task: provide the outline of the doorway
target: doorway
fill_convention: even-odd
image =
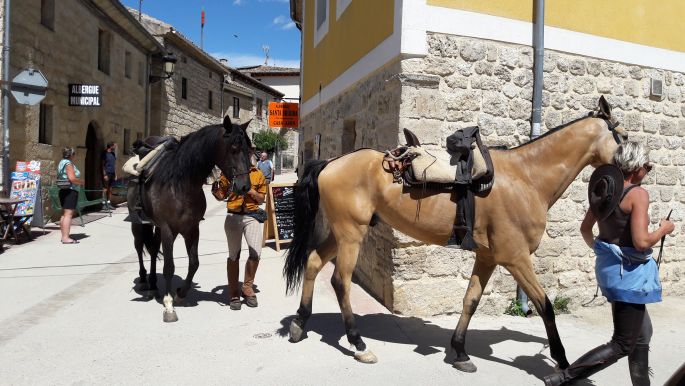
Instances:
[[[88,124],[85,145],[86,145],[85,168],[83,177],[84,179],[84,187],[88,190],[102,190],[101,155],[104,148],[104,144],[99,132],[100,132],[98,123],[94,121]],[[88,199],[96,199],[101,197],[102,193],[93,192],[89,192]]]

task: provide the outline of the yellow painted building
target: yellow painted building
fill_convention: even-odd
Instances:
[[[533,27],[535,0],[291,0],[291,15],[302,32],[301,160],[334,157],[364,146],[383,151],[403,142],[402,128],[410,128],[424,144],[436,150],[445,147],[445,137],[461,127],[478,125],[486,145],[517,146],[530,139],[534,76]],[[584,115],[597,106],[598,97],[603,94],[613,107],[613,113],[634,138],[647,144],[659,171],[645,185],[657,202],[652,207],[652,221],[665,216],[669,208],[685,213],[682,196],[685,186],[685,25],[685,2],[678,0],[545,1],[544,56],[541,99],[543,132]],[[416,242],[381,224],[372,229],[361,251],[356,273],[358,280],[391,310],[405,314],[430,315],[461,311],[461,301],[473,261],[470,253],[434,246],[418,247]],[[544,290],[572,298],[571,308],[593,297],[595,285],[591,252],[585,246],[577,230],[585,210],[587,184],[579,177],[549,212],[547,232],[533,257]],[[495,271],[481,303],[481,310],[499,315],[515,296],[516,285],[505,270]],[[685,295],[685,280],[679,280],[685,263],[674,259],[661,267],[665,294]],[[677,235],[669,255],[685,256],[685,236]]]

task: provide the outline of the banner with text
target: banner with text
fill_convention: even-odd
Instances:
[[[275,102],[269,102],[268,108],[269,110],[269,128],[297,128],[299,125],[299,103]]]
[[[69,106],[99,107],[102,106],[102,89],[100,85],[73,84],[69,84]]]

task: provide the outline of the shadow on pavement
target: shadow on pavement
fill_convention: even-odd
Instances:
[[[469,329],[467,336],[467,355],[511,366],[524,371],[540,379],[554,371],[551,358],[541,353],[547,344],[547,339],[502,327],[498,330],[487,330]],[[390,314],[370,314],[366,315],[355,315],[358,327],[363,337],[390,343],[415,345],[414,352],[423,356],[445,351],[444,363],[452,364],[455,354],[451,348],[448,349],[453,330],[440,327],[420,318],[414,317],[402,317]],[[339,313],[325,313],[321,314],[312,314],[305,330],[317,333],[322,337],[321,341],[333,347],[348,356],[354,356],[352,351],[340,345],[339,341],[345,335],[344,326]],[[541,345],[540,352],[534,355],[521,355],[510,360],[494,357],[492,346],[505,341],[514,341],[524,343],[537,343]],[[290,323],[294,316],[290,316],[281,320],[281,326],[276,332],[282,337],[288,336]],[[591,383],[581,381],[578,385],[591,385]]]
[[[216,286],[208,292],[200,290],[202,287],[197,283],[193,282],[191,288],[182,303],[174,303],[174,307],[195,307],[201,302],[212,302],[217,303],[222,306],[228,305],[227,285]],[[132,290],[140,297],[131,299],[131,301],[147,302],[154,299],[159,304],[163,304],[163,294],[166,288],[163,274],[157,273],[157,282],[158,290],[155,294],[151,294],[145,283],[140,283],[140,278],[136,277],[133,281],[134,284]],[[172,285],[175,290],[174,293],[182,286],[184,279],[177,275],[172,278]],[[253,287],[256,294],[260,292],[256,283]],[[242,286],[242,282],[239,282],[239,287]]]

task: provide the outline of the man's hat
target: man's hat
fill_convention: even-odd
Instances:
[[[617,166],[610,164],[606,164],[597,168],[591,176],[588,188],[588,195],[590,208],[597,221],[601,221],[607,218],[619,204],[623,190],[623,175],[621,171]]]

